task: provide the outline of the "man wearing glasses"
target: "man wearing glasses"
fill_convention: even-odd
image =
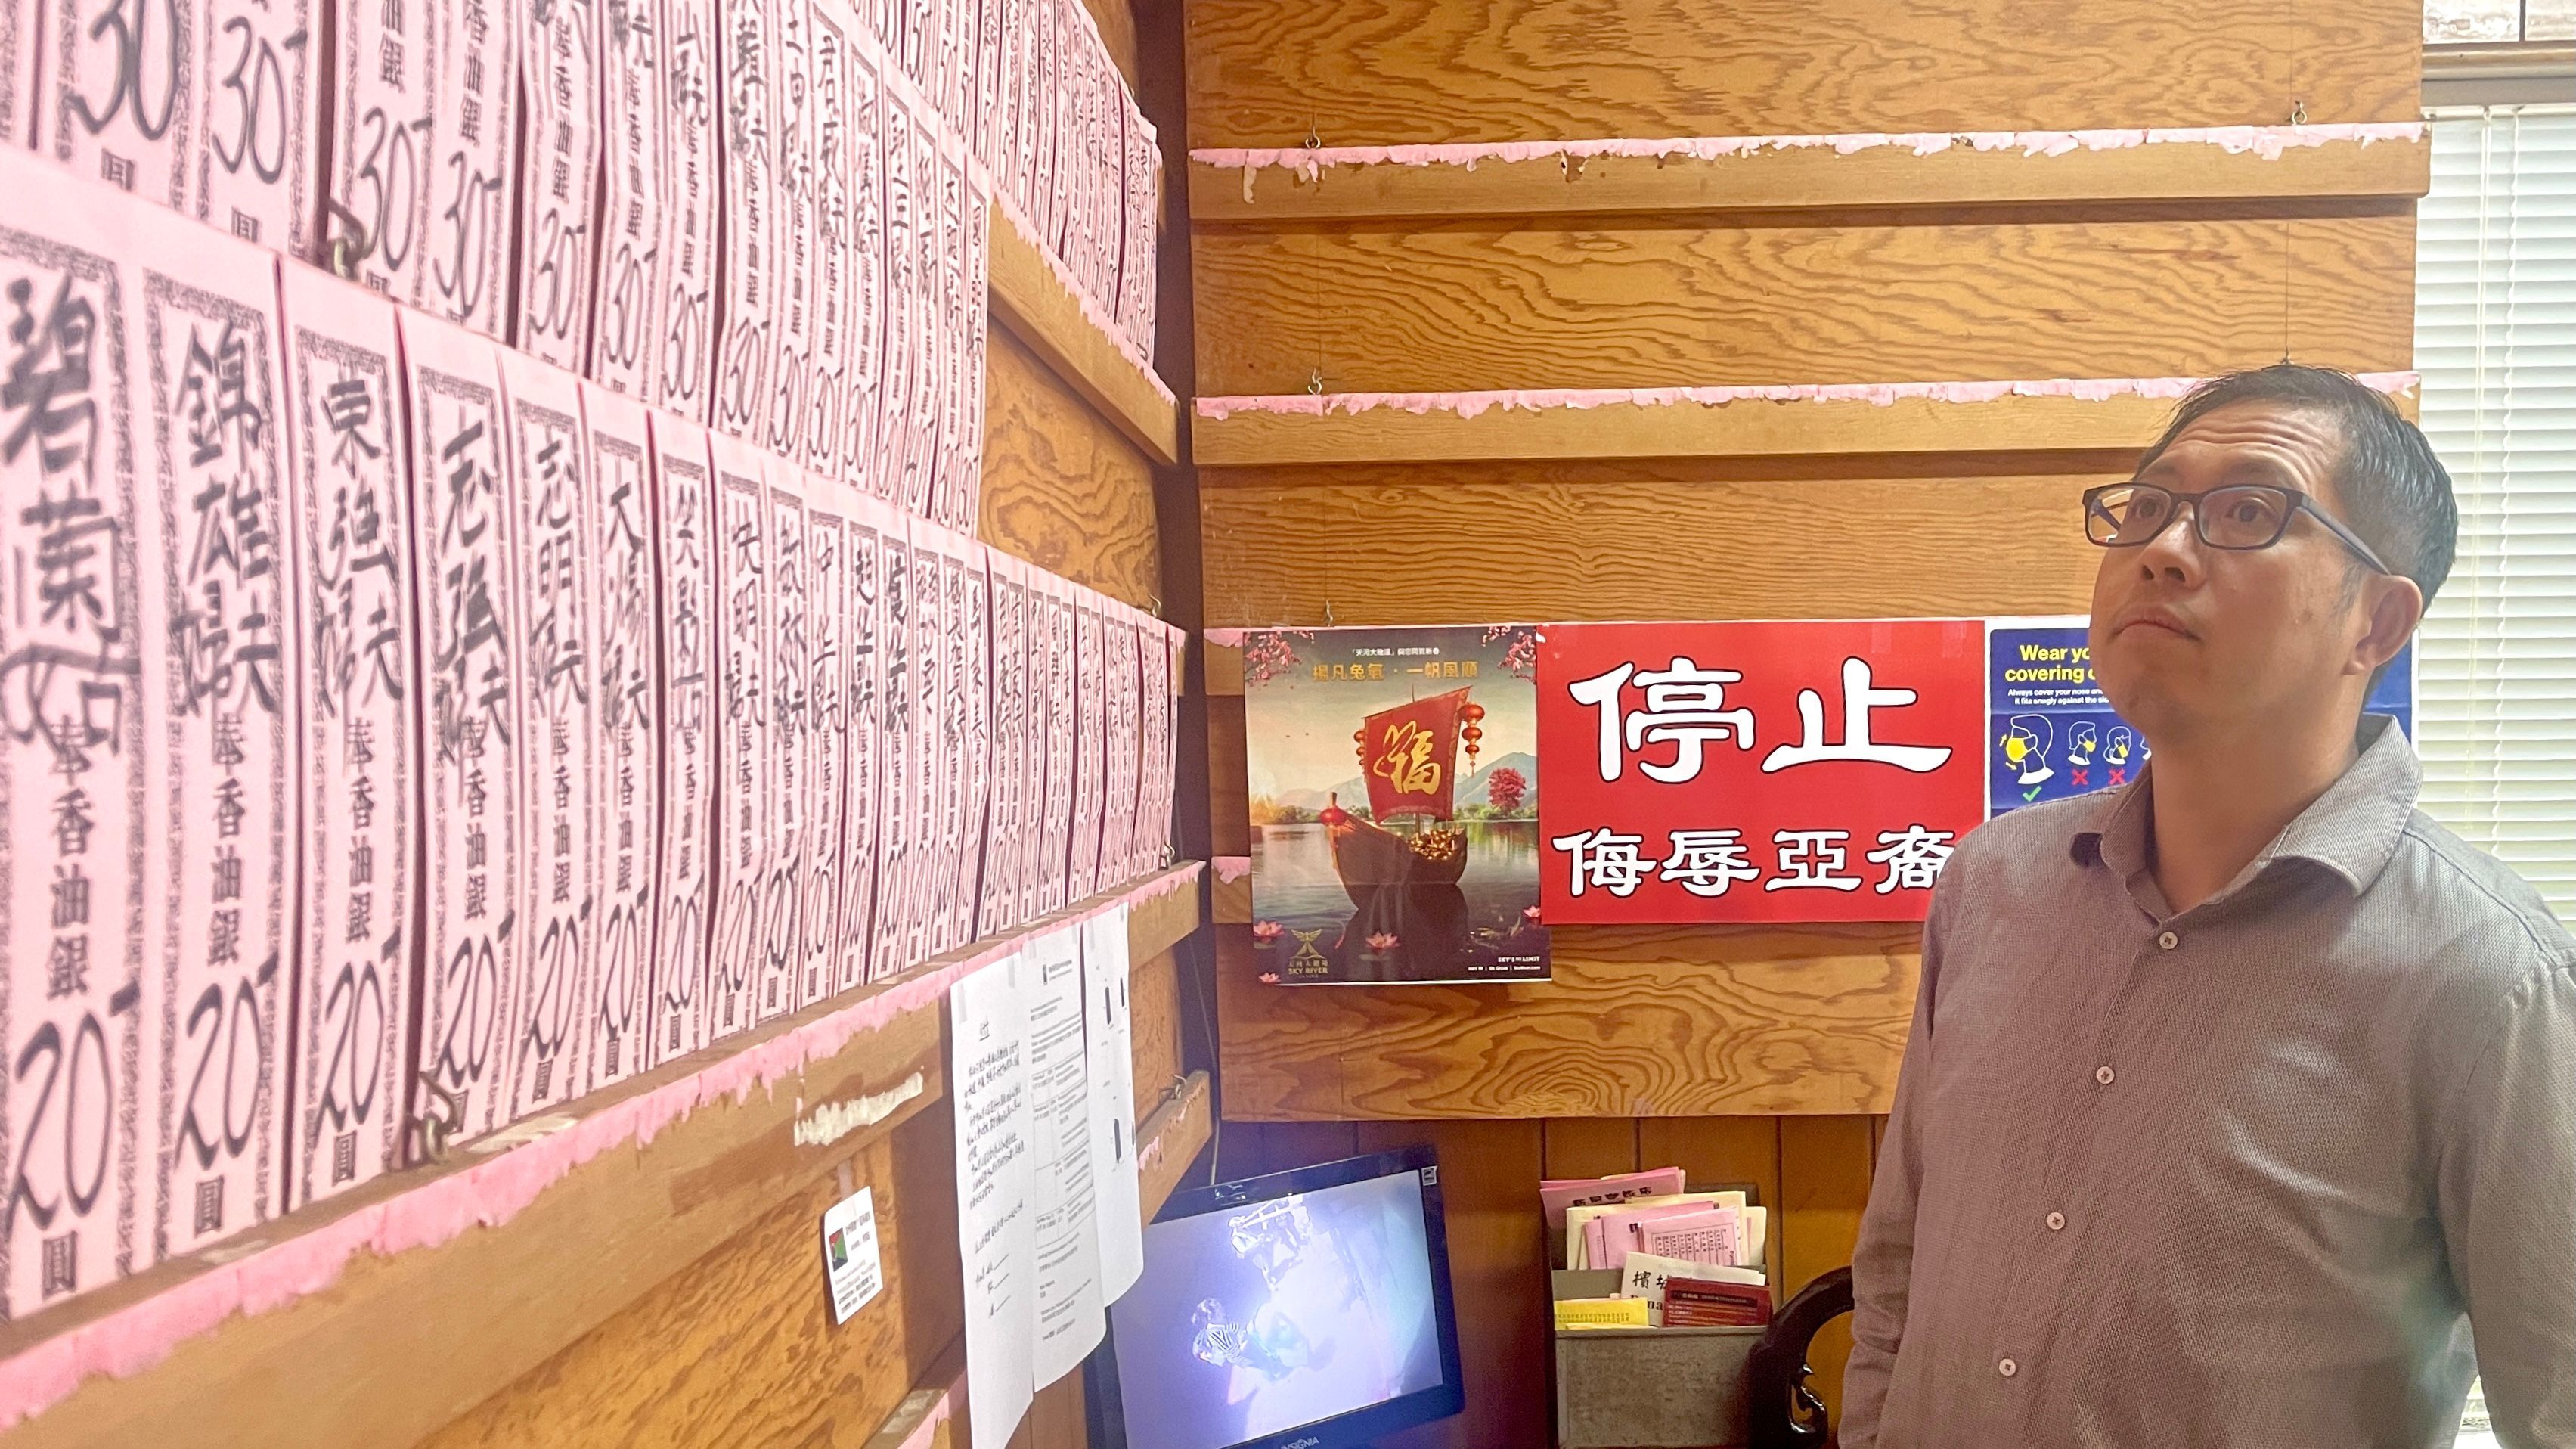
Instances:
[[[2373,679],[2404,647],[2451,565],[2457,521],[2449,480],[2416,427],[2347,375],[2285,364],[2206,383],[2186,400],[2131,482],[2087,491],[2081,523],[2103,552],[2092,605],[2092,660],[2109,701],[2152,745],[2152,760],[2131,785],[2006,815],[1969,836],[1944,870],[1925,931],[1920,998],[1854,1264],[1856,1304],[1841,1440],[1847,1449],[2056,1445],[2424,1448],[2449,1444],[2476,1373],[2505,1446],[2576,1446],[2576,945],[2524,882],[2416,811],[2418,763],[2393,721],[2361,712]]]

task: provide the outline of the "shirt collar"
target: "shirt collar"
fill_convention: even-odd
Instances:
[[[2358,756],[2342,775],[2253,860],[2230,889],[2258,877],[2278,859],[2311,861],[2335,873],[2357,894],[2366,890],[2386,867],[2416,806],[2421,770],[2410,743],[2388,715],[2364,715],[2357,730]],[[2074,836],[2070,849],[2079,864],[2102,864],[2126,879],[2146,872],[2153,766],[2151,759],[2131,785],[2107,793],[2093,824]]]

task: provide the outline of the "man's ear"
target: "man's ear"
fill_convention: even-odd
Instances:
[[[2356,642],[2347,668],[2352,672],[2371,674],[2394,659],[2414,636],[2426,607],[2418,584],[2402,575],[2381,575],[2366,581],[2362,603],[2366,611],[2364,631]]]

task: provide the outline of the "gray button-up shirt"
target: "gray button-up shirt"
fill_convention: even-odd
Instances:
[[[2188,912],[2171,912],[2147,864],[2150,767],[2132,787],[2011,813],[1968,836],[1944,870],[1927,922],[1919,1002],[1854,1264],[1857,1300],[1841,1437],[1846,1449],[2019,1446],[2443,1446],[2451,1443],[2474,1370],[2505,1446],[2576,1446],[2576,945],[2529,886],[2413,809],[2420,775],[2404,735],[2373,717],[2357,762],[2226,889]]]

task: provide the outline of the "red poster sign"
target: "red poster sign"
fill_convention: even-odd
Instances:
[[[1378,822],[1411,815],[1436,822],[1452,819],[1459,718],[1469,691],[1462,688],[1366,716],[1360,734],[1371,812]]]
[[[1538,661],[1543,912],[1550,925],[1593,922],[1786,922],[1920,920],[1927,911],[1933,879],[1960,837],[1983,819],[1984,631],[1981,620],[1560,624],[1547,628]]]

